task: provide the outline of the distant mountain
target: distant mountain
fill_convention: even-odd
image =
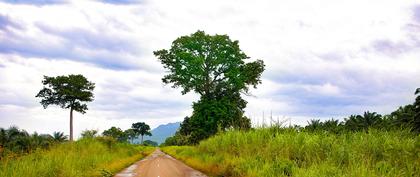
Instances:
[[[180,122],[176,122],[174,123],[170,123],[162,125],[160,125],[152,130],[151,129],[152,136],[144,136],[144,140],[149,140],[157,142],[159,144],[163,143],[166,139],[166,138],[174,135],[177,130],[180,126]],[[135,143],[139,143],[140,142],[140,138],[134,140]]]

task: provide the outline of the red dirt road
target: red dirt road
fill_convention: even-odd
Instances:
[[[135,163],[121,172],[115,175],[115,177],[207,177],[207,176],[198,171],[195,170],[181,162],[164,153],[158,149],[150,155],[144,159]]]

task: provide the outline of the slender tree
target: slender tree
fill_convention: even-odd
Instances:
[[[42,98],[41,103],[45,109],[50,105],[57,105],[64,109],[70,109],[70,141],[74,140],[73,139],[73,111],[79,112],[83,114],[88,110],[87,105],[84,103],[93,101],[93,91],[95,87],[95,84],[89,81],[82,75],[70,75],[66,76],[62,76],[52,77],[44,76],[42,83],[45,87],[35,96]]]
[[[415,95],[419,95],[416,98],[414,105],[415,114],[414,119],[414,130],[418,132],[420,132],[420,88],[417,88],[415,92]]]
[[[137,123],[132,124],[132,128],[137,134],[141,135],[141,144],[143,144],[143,139],[144,135],[151,136],[153,135],[151,134],[149,125],[148,125],[143,122],[139,122]]]

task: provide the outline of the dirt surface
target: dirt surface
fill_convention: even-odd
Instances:
[[[157,149],[150,155],[144,159],[135,163],[121,172],[115,175],[115,177],[207,177],[207,176],[198,171],[195,170],[181,162],[177,160]]]

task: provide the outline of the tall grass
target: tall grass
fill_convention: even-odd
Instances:
[[[149,147],[139,146],[122,143],[103,142],[95,139],[83,139],[76,142],[70,142],[57,145],[48,150],[39,149],[32,153],[17,158],[9,159],[2,159],[0,162],[0,176],[5,177],[54,177],[56,176],[65,177],[110,176],[114,173],[121,170],[130,164],[142,158],[153,151],[153,148]]]
[[[220,134],[202,142],[197,146],[179,146],[163,147],[162,150],[197,169],[214,176],[274,177],[285,176],[313,177],[318,176],[326,177],[331,176],[367,177],[378,176],[420,176],[420,136],[414,135],[407,131],[388,131],[371,130],[367,132],[351,132],[339,134],[324,132],[301,132],[291,129],[265,128],[247,132],[233,131]]]

